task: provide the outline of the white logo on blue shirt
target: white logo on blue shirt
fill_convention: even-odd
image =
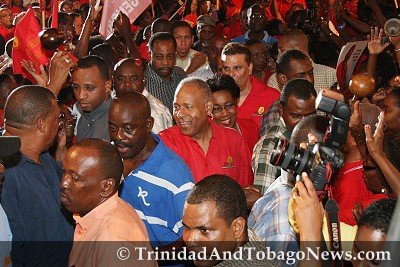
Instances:
[[[149,196],[148,195],[148,192],[143,190],[142,189],[139,185],[138,189],[139,189],[138,197],[141,197],[145,206],[150,206],[150,203],[147,203],[145,197]]]

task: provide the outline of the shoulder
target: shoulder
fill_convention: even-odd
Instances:
[[[186,77],[186,73],[182,68],[178,66],[174,66],[173,69],[173,75],[182,76],[183,78]]]

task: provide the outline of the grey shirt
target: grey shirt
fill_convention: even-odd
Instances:
[[[77,125],[77,129],[76,140],[77,142],[83,139],[88,138],[98,138],[103,139],[107,141],[110,141],[108,122],[108,111],[112,101],[111,97],[104,102],[97,108],[91,112],[82,112],[80,105],[76,103],[78,111],[81,115],[79,118]]]

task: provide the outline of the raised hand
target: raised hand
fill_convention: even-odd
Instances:
[[[371,28],[371,32],[370,35],[367,36],[368,44],[368,50],[370,55],[377,55],[383,52],[385,48],[389,46],[391,44],[388,42],[382,45],[382,40],[384,32],[383,29],[379,29],[378,27],[373,27],[375,28]]]

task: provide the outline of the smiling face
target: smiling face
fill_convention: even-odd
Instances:
[[[174,98],[173,109],[173,114],[175,121],[183,134],[194,138],[198,138],[202,136],[207,132],[208,128],[208,117],[211,113],[212,109],[212,102],[207,100],[206,94],[201,91],[195,84],[191,83],[187,83],[182,86],[176,94]]]
[[[226,251],[234,251],[237,239],[237,235],[235,232],[235,221],[228,225],[226,223],[224,219],[219,216],[215,203],[210,200],[200,204],[193,204],[185,203],[184,208],[182,222],[184,226],[183,235],[183,239],[189,251],[199,252],[206,246],[207,258],[209,258],[211,253],[215,247],[219,253]],[[195,266],[213,266],[219,261],[213,260],[195,260]]]
[[[236,102],[232,95],[229,91],[225,90],[221,90],[213,93],[213,109],[212,116],[214,123],[222,125],[226,127],[232,128],[235,126],[236,122],[237,115]]]
[[[84,112],[90,112],[94,110],[100,106],[104,102],[108,99],[110,95],[109,93],[111,89],[111,80],[105,80],[101,77],[100,72],[96,65],[89,68],[80,68],[76,67],[72,74],[72,88],[73,88],[75,97]]]
[[[81,216],[85,215],[100,204],[102,199],[101,195],[102,187],[102,183],[106,182],[106,180],[99,180],[102,176],[102,172],[100,168],[98,168],[98,157],[96,157],[98,152],[93,149],[82,148],[73,146],[73,147],[69,149],[62,163],[63,173],[62,179],[60,184],[61,188],[61,194],[60,192],[61,201],[65,208],[71,212],[79,214]]]

